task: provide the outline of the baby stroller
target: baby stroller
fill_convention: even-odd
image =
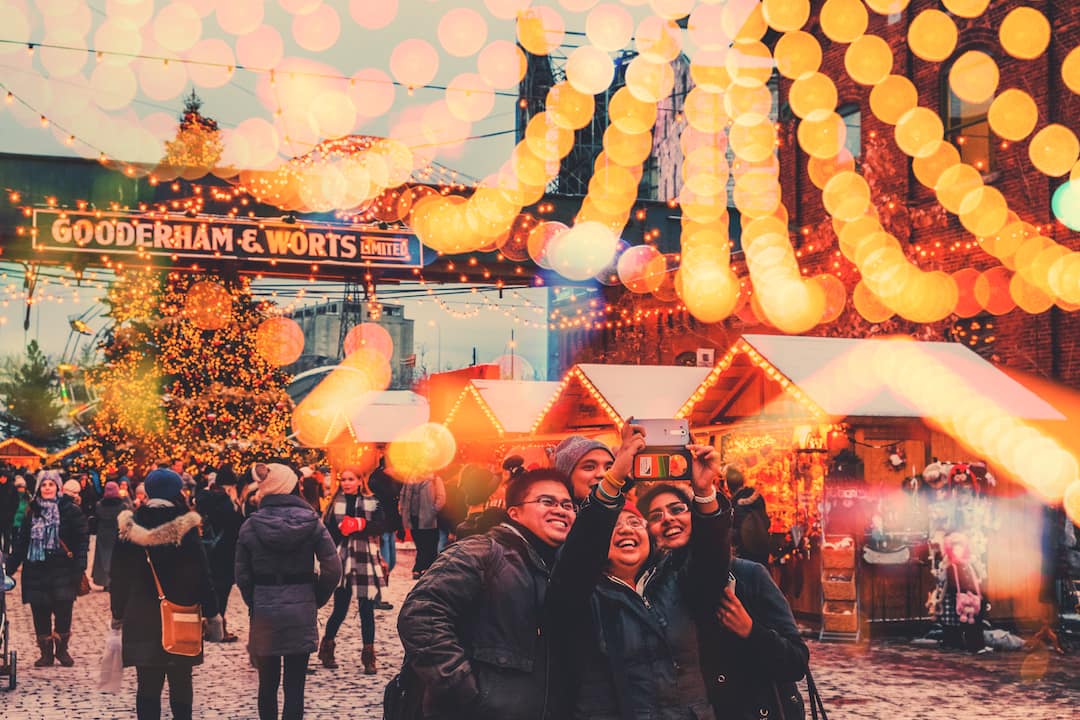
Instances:
[[[15,587],[15,581],[3,571],[6,558],[0,552],[0,574],[3,578],[0,587],[0,689],[15,690],[17,678],[17,656],[16,651],[10,648],[9,629],[6,605],[6,593]],[[3,682],[5,675],[7,682]]]

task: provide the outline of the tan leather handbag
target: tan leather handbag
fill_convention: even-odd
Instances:
[[[203,633],[201,606],[197,604],[188,606],[172,603],[166,598],[148,551],[146,551],[147,560],[152,572],[159,599],[162,631],[162,648],[169,654],[191,657],[197,656],[202,653]]]

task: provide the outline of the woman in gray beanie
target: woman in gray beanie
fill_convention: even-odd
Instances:
[[[601,481],[614,462],[614,455],[607,445],[599,441],[579,435],[573,435],[564,439],[555,449],[553,460],[555,469],[570,477],[573,488],[574,500],[579,503],[587,497],[591,489]]]

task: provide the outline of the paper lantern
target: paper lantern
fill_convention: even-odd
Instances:
[[[348,356],[361,350],[369,350],[388,360],[392,358],[394,350],[393,338],[383,326],[373,322],[363,322],[352,327],[347,333],[343,343],[344,354]]]
[[[632,292],[642,294],[650,292],[648,283],[646,279],[650,262],[661,255],[657,249],[650,245],[641,245],[631,247],[620,256],[617,265],[617,271],[621,282]]]
[[[972,193],[983,187],[982,175],[972,166],[964,164],[957,164],[943,171],[934,187],[939,202],[946,210],[958,215],[961,211],[963,201]]]
[[[609,125],[603,136],[603,143],[604,151],[613,162],[626,167],[639,166],[649,157],[652,149],[652,135],[648,133],[628,134],[614,125]]]
[[[1011,55],[1019,59],[1030,60],[1040,57],[1048,46],[1051,35],[1051,27],[1045,16],[1038,9],[1022,6],[1013,9],[1007,14],[999,28],[999,37],[1002,47]]]
[[[793,113],[799,117],[805,119],[817,111],[831,112],[836,108],[838,100],[837,89],[831,78],[819,72],[802,75],[792,84],[789,92],[788,101]]]
[[[515,44],[505,40],[495,40],[484,48],[480,53],[477,60],[478,71],[485,81],[493,88],[500,90],[515,87],[524,76],[527,64],[523,51]]]
[[[793,80],[797,80],[804,76],[818,71],[822,61],[822,52],[820,44],[814,36],[809,33],[801,31],[787,32],[778,40],[774,49],[774,53],[777,69],[783,76]]]
[[[90,85],[94,94],[94,102],[104,110],[118,111],[128,107],[136,95],[138,84],[135,74],[129,65],[113,65],[102,63],[95,66],[90,78]]]
[[[447,10],[439,21],[437,32],[440,43],[447,53],[456,57],[466,57],[476,54],[485,44],[488,31],[487,23],[482,15],[471,8],[463,7],[458,7]]]
[[[1070,51],[1063,62],[1061,72],[1063,80],[1069,89],[1075,94],[1080,94],[1080,45]]]
[[[834,112],[815,114],[814,119],[808,118],[799,123],[797,134],[799,143],[805,152],[812,157],[821,158],[830,158],[836,156],[844,146],[846,134],[846,127],[842,118]]]
[[[770,27],[780,32],[786,32],[797,31],[805,25],[809,17],[810,11],[810,5],[808,0],[763,0],[761,7],[763,17]]]
[[[694,129],[708,133],[714,133],[722,131],[726,125],[728,120],[725,110],[722,96],[704,91],[702,88],[692,88],[686,97],[683,110],[688,124]]]
[[[695,54],[690,66],[690,75],[694,85],[708,92],[717,94],[723,93],[728,89],[734,87],[741,87],[732,83],[726,67],[726,60],[727,52],[719,50],[700,50]]]
[[[633,18],[628,10],[615,4],[605,3],[594,8],[590,11],[586,21],[586,35],[591,43],[602,50],[609,52],[617,52],[627,46],[631,39],[634,28]]]
[[[839,173],[831,178],[826,185],[822,193],[823,204],[828,212],[834,217],[848,222],[853,221],[864,215],[870,203],[870,187],[863,178],[855,172],[846,171]]]
[[[188,75],[186,63],[174,62],[166,64],[159,60],[141,59],[135,63],[139,84],[144,94],[153,100],[164,101],[170,100],[176,97],[186,88],[188,81]]]
[[[527,240],[528,255],[537,265],[550,269],[551,264],[547,254],[550,247],[557,238],[569,230],[566,224],[556,221],[547,221],[539,224],[529,232]]]
[[[188,70],[191,79],[196,85],[206,88],[215,88],[224,86],[232,80],[234,72],[235,60],[231,45],[223,40],[218,38],[200,40],[188,53],[189,57],[200,61],[189,65]]]
[[[807,164],[808,173],[813,184],[820,189],[823,189],[829,180],[838,173],[847,170],[854,170],[855,166],[854,158],[845,147],[835,156],[828,158],[810,158]]]
[[[948,11],[957,16],[967,18],[974,18],[979,16],[986,10],[990,0],[942,0],[942,3]]]
[[[825,273],[814,276],[811,280],[820,286],[825,299],[823,313],[818,323],[822,324],[831,323],[837,319],[845,308],[847,299],[847,291],[842,281],[832,274]]]
[[[1001,266],[997,266],[982,273],[976,282],[974,290],[976,299],[988,312],[994,315],[1003,315],[1015,309],[1015,303],[1009,291],[1011,274],[1007,269]]]
[[[765,44],[757,41],[738,43],[730,48],[726,57],[726,68],[734,83],[747,86],[760,85],[767,83],[772,74],[774,63],[771,52]]]
[[[982,305],[975,296],[975,285],[981,273],[973,268],[968,267],[952,273],[952,276],[958,291],[957,301],[953,311],[957,315],[962,318],[970,318],[982,311]]]
[[[1062,124],[1051,124],[1042,129],[1032,137],[1029,146],[1029,156],[1033,165],[1043,173],[1051,177],[1060,177],[1070,172],[1080,153],[1080,144],[1072,130]]]
[[[979,237],[992,235],[1002,229],[1007,222],[1008,208],[1006,200],[999,190],[992,186],[983,186],[971,192],[962,199],[960,206],[959,218],[964,227],[975,236]]]
[[[271,365],[282,366],[290,364],[300,357],[304,348],[304,337],[302,329],[295,320],[285,317],[272,317],[261,322],[256,332],[256,347],[259,352]]]
[[[464,73],[455,77],[449,84],[446,91],[446,104],[452,114],[460,120],[467,122],[476,122],[488,116],[494,106],[495,98],[493,90],[478,73]]]
[[[941,62],[951,56],[956,47],[958,39],[958,31],[955,23],[949,15],[937,9],[927,9],[920,12],[910,24],[907,37],[909,49],[918,57],[929,62]]]
[[[636,56],[627,67],[625,80],[627,89],[638,99],[647,102],[657,103],[672,92],[675,80],[674,73],[670,63],[659,63],[653,62],[642,56]]]
[[[672,21],[653,15],[645,18],[638,24],[634,37],[635,47],[640,55],[650,61],[666,63],[674,61],[681,51],[681,29]]]
[[[435,76],[439,63],[438,53],[428,42],[412,37],[397,44],[391,53],[390,60],[390,70],[396,80],[407,87],[414,88],[426,86]]]
[[[902,75],[891,75],[882,82],[873,87],[869,99],[871,110],[876,117],[887,124],[895,125],[904,114],[918,105],[918,91],[912,82]]]
[[[997,95],[990,107],[988,113],[988,120],[993,131],[999,136],[1007,140],[1020,141],[1029,135],[1034,129],[1038,120],[1038,109],[1034,101],[1028,93],[1022,90],[1014,88],[1009,88]]]
[[[502,355],[494,359],[492,363],[498,367],[499,371],[499,379],[508,380],[515,380],[532,379],[536,377],[535,370],[529,361],[520,354],[515,354],[511,355]]]
[[[591,46],[585,45],[575,49],[568,58],[565,67],[566,79],[574,88],[583,93],[593,95],[601,93],[608,89],[614,77],[615,68],[612,59],[604,50]]]
[[[749,124],[769,120],[772,104],[772,94],[766,86],[756,86],[750,87],[731,84],[723,94],[723,103],[726,114],[737,122],[741,121]]]
[[[202,32],[202,21],[198,14],[189,4],[181,2],[173,2],[160,9],[153,21],[153,35],[156,42],[165,49],[175,53],[181,53],[191,48],[198,40]]]
[[[884,39],[874,35],[863,35],[851,43],[846,50],[844,60],[845,68],[852,79],[861,84],[868,85],[875,85],[885,80],[892,71],[893,61],[892,50]]]
[[[559,241],[547,252],[547,258],[554,270],[568,279],[575,281],[584,281],[594,276],[610,263],[614,256],[618,240],[617,236],[605,226],[595,222],[581,222],[576,224],[560,236]]]
[[[999,259],[1008,267],[1015,267],[1013,259],[1020,246],[1032,238],[1037,236],[1037,232],[1034,227],[1013,217],[1009,223],[995,234],[978,238],[981,247],[990,254]]]
[[[989,55],[980,51],[972,50],[963,53],[953,63],[949,73],[949,84],[953,93],[963,100],[973,104],[979,104],[987,101],[993,97],[999,82],[999,71],[997,65]]]
[[[1069,180],[1056,189],[1052,198],[1052,207],[1056,218],[1073,231],[1080,232],[1080,180]]]
[[[349,0],[349,12],[351,17],[360,27],[372,30],[382,29],[387,26],[393,21],[397,14],[399,4],[398,0]]]
[[[775,153],[777,139],[775,127],[769,118],[754,114],[738,118],[729,130],[729,139],[731,148],[737,158],[750,162],[761,162]]]
[[[582,93],[574,88],[569,84],[564,82],[551,87],[546,97],[546,111],[550,117],[552,122],[560,127],[575,130],[582,128],[590,122],[593,116],[595,108],[595,102],[593,96]]]
[[[284,55],[284,44],[280,33],[277,28],[264,24],[252,31],[237,37],[234,44],[238,64],[250,67],[271,68],[276,66],[282,59]]]
[[[722,321],[734,311],[739,295],[739,281],[727,265],[716,263],[708,263],[690,267],[684,266],[679,271],[680,276],[681,298],[692,316],[703,323],[713,323]]]
[[[727,37],[739,43],[748,43],[760,40],[768,29],[759,0],[728,0],[722,9],[720,28]]]
[[[726,6],[714,4],[698,3],[689,16],[686,23],[689,40],[701,50],[724,50],[731,44],[732,38],[724,29],[724,14]]]
[[[851,43],[865,33],[869,20],[867,11],[861,0],[826,0],[821,9],[819,19],[822,31],[829,39],[841,43]]]
[[[1054,304],[1054,298],[1039,287],[1029,282],[1018,273],[1010,279],[1009,292],[1011,297],[1018,307],[1027,313],[1032,315],[1044,313]]]
[[[916,107],[906,112],[898,119],[894,134],[897,144],[905,153],[914,158],[927,157],[934,153],[938,148],[938,143],[942,140],[944,133],[944,127],[940,118],[937,114],[925,107]]]
[[[533,6],[520,12],[517,17],[517,38],[523,48],[534,55],[545,56],[561,46],[565,33],[565,24],[561,15],[555,9],[545,6]]]
[[[914,159],[912,165],[914,174],[921,184],[929,188],[934,188],[941,174],[947,169],[960,163],[960,157],[959,152],[954,145],[942,139],[937,145],[933,151],[927,155]]]
[[[889,16],[900,13],[908,6],[910,0],[866,0],[866,5],[877,14]]]
[[[232,321],[233,307],[233,297],[220,283],[206,280],[197,282],[190,287],[186,293],[183,312],[183,317],[197,327],[203,330],[217,330],[225,327]]]
[[[859,281],[852,294],[852,301],[856,310],[868,323],[881,323],[890,318],[894,313],[872,293],[863,281]]]

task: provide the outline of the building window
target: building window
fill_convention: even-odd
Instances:
[[[946,139],[954,144],[960,153],[961,160],[985,174],[993,171],[992,140],[987,116],[992,98],[977,104],[963,100],[953,93],[948,81],[950,65],[942,70],[944,122]]]
[[[845,123],[846,133],[845,147],[850,153],[853,158],[859,158],[861,155],[862,144],[861,125],[861,110],[859,105],[851,103],[843,105],[838,109],[838,113]]]
[[[334,303],[330,305],[328,312],[329,315],[338,315],[338,303]]]

